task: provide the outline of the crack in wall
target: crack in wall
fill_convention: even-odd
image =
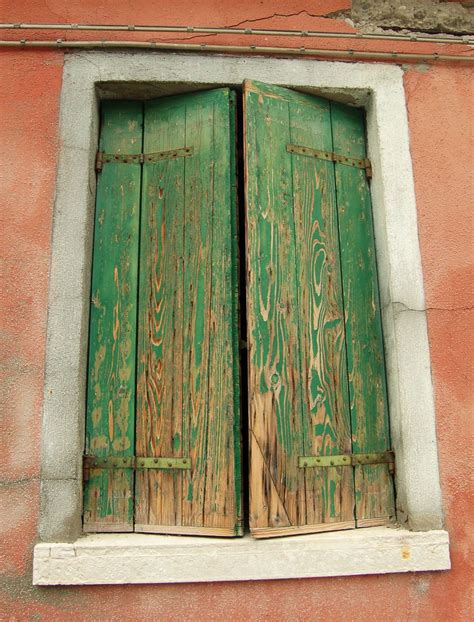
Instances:
[[[39,482],[40,480],[39,474],[34,476],[26,476],[15,479],[8,479],[8,478],[0,480],[0,488],[7,488],[13,486],[19,486],[26,485],[33,482]]]
[[[250,23],[254,23],[275,18],[276,17],[284,17],[286,18],[291,17],[295,17],[304,14],[309,17],[322,18],[330,17],[333,15],[330,13],[321,13],[317,14],[311,13],[304,9],[302,11],[287,14],[283,13],[274,13],[270,15],[262,17],[251,19],[245,19],[238,23],[229,25],[224,27],[231,28],[238,27],[243,24]]]
[[[421,308],[414,308],[410,307],[404,303],[399,301],[393,301],[387,306],[394,306],[397,312],[412,312],[423,313],[427,311],[466,311],[473,310],[474,306],[467,306],[445,307],[432,306]]]
[[[223,25],[222,28],[237,28],[245,24],[251,24],[269,20],[280,17],[285,18],[297,17],[303,14],[311,18],[330,18],[334,15],[330,13],[327,14],[323,13],[317,14],[311,13],[304,9],[300,11],[291,13],[280,13],[276,12],[272,14],[252,19],[246,19],[236,23]],[[152,39],[157,42],[170,42],[189,41],[197,38],[199,39],[211,37],[217,37],[216,33],[200,33],[192,35],[177,37],[156,38]]]

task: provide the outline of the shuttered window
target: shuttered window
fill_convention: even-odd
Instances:
[[[85,531],[130,531],[231,536],[243,533],[242,465],[250,530],[256,538],[382,524],[393,520],[394,505],[383,349],[362,111],[291,90],[245,81],[243,89],[243,170],[236,170],[237,95],[226,88],[145,102],[103,102],[92,272],[84,502]],[[239,390],[239,325],[246,328],[248,379]],[[239,215],[246,233],[240,239],[240,260],[245,278],[239,294]],[[241,426],[250,440],[241,452]],[[238,210],[237,179],[243,191]]]

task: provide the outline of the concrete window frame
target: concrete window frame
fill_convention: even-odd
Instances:
[[[111,584],[222,581],[329,576],[449,569],[449,536],[444,529],[438,465],[433,392],[407,116],[402,69],[393,65],[288,59],[155,53],[99,52],[77,52],[66,55],[61,97],[60,148],[53,225],[42,442],[40,541],[34,548],[34,583],[38,585]],[[82,456],[84,447],[85,401],[92,234],[95,193],[94,160],[98,142],[99,104],[102,98],[147,98],[221,86],[240,85],[245,78],[276,84],[365,107],[367,114],[368,148],[373,170],[371,188],[387,366],[392,444],[396,454],[397,516],[400,528],[379,527],[259,541],[246,537],[234,540],[134,534],[112,534],[82,535]]]

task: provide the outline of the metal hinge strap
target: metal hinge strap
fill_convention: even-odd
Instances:
[[[131,469],[135,470],[148,469],[172,470],[176,469],[181,470],[191,469],[191,459],[187,457],[175,458],[177,457],[139,457],[135,456],[119,457],[99,457],[91,455],[83,455],[83,467],[84,479],[88,479],[90,469]]]
[[[194,151],[193,147],[185,147],[176,149],[158,152],[134,154],[112,154],[98,151],[96,155],[96,171],[101,172],[104,163],[140,164],[169,159],[175,159],[181,157],[188,157],[193,155]]]
[[[363,169],[366,171],[367,178],[372,178],[372,169],[370,160],[366,158],[359,159],[341,155],[333,152],[322,151],[298,145],[291,144],[287,144],[287,152],[296,154],[325,160]]]
[[[346,466],[351,466],[375,464],[385,464],[394,465],[395,461],[395,455],[393,451],[387,451],[383,452],[371,453],[349,454],[334,455],[326,456],[300,456],[298,459],[298,465],[300,468],[321,467]]]

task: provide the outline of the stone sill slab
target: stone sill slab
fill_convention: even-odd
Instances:
[[[449,538],[447,531],[412,532],[399,528],[376,527],[343,532],[335,532],[258,541],[248,536],[237,539],[204,538],[137,534],[101,534],[85,536],[72,543],[38,543],[34,550],[33,585],[46,585],[140,584],[285,579],[444,570],[450,569]]]

